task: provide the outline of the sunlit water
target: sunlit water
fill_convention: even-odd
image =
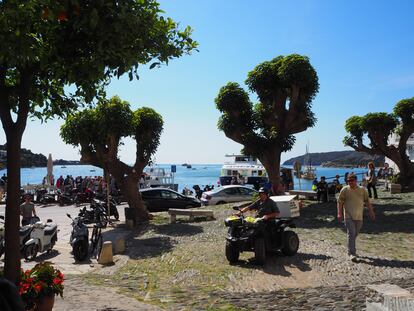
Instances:
[[[180,192],[184,187],[191,188],[196,184],[204,187],[206,185],[213,185],[217,186],[222,165],[220,164],[194,164],[191,169],[177,163],[174,178],[174,183],[178,184]],[[74,165],[60,166],[54,165],[53,172],[56,180],[61,174],[64,178],[66,175],[79,176],[99,176],[103,174],[103,169],[89,165]],[[366,173],[366,169],[360,168],[351,169],[347,168],[336,168],[316,167],[316,174],[318,179],[322,176],[326,177],[328,182],[333,180],[336,174],[341,176],[341,182],[344,182],[343,177],[346,172],[353,172],[358,174],[358,179],[362,180],[362,174]],[[40,184],[47,172],[46,166],[38,168],[25,168],[21,169],[21,185],[32,184]],[[301,179],[300,188],[304,190],[311,190],[312,181]],[[164,169],[169,173],[171,169],[171,164],[161,164],[156,166]],[[295,189],[299,189],[299,180],[295,177]],[[7,172],[7,170],[0,170],[0,176]]]

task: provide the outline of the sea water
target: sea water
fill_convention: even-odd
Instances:
[[[174,175],[174,183],[178,184],[178,188],[180,192],[186,187],[190,189],[196,184],[203,188],[205,185],[214,186],[218,185],[222,164],[195,164],[188,168],[177,163]],[[103,170],[97,167],[89,165],[69,165],[65,166],[55,165],[53,168],[53,173],[55,180],[61,176],[65,177],[71,174],[74,178],[77,176],[102,176]],[[327,177],[327,182],[332,181],[336,175],[340,175],[340,181],[344,183],[343,177],[346,172],[358,174],[358,180],[362,180],[363,175],[367,172],[367,169],[361,168],[353,168],[355,169],[346,168],[316,167],[316,173],[318,180],[323,176]],[[47,167],[39,167],[35,168],[21,168],[21,185],[34,184],[41,184],[44,177],[47,173]],[[295,176],[294,181],[294,189],[310,190],[312,185],[312,181],[301,179],[299,186],[299,181]],[[171,164],[160,164],[155,167],[165,168],[166,172],[171,172]],[[0,176],[7,174],[7,170],[0,170]]]

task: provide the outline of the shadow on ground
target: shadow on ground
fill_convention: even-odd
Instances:
[[[186,223],[175,223],[173,224],[168,224],[158,225],[154,227],[154,230],[159,234],[167,235],[172,236],[190,236],[201,233],[205,230],[200,226],[193,225]]]
[[[371,257],[367,256],[358,256],[359,262],[374,266],[382,267],[397,268],[409,268],[413,269],[414,267],[414,261],[410,261],[392,260],[380,258]]]
[[[128,242],[128,248],[127,255],[132,259],[144,259],[150,257],[156,257],[169,252],[172,250],[174,245],[169,237],[153,237],[149,238],[137,238],[133,239]]]
[[[324,255],[318,255],[307,253],[303,253],[299,252],[294,256],[290,257],[286,257],[280,254],[282,253],[269,254],[266,258],[266,262],[264,266],[260,266],[256,264],[253,252],[252,257],[247,260],[241,260],[235,264],[240,267],[250,269],[254,268],[259,269],[268,274],[277,275],[288,277],[292,274],[286,270],[286,267],[292,267],[304,272],[313,270],[310,266],[306,261],[313,259],[322,261],[331,259],[332,257]]]

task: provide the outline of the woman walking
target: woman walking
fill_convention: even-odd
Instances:
[[[376,182],[375,167],[373,162],[369,162],[368,164],[367,183],[367,187],[369,198],[372,198],[372,194],[371,189],[373,190],[374,198],[376,199],[378,198],[377,193],[376,186]]]

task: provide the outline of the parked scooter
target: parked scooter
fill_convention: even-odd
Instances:
[[[89,236],[88,227],[86,226],[82,217],[76,217],[73,219],[70,214],[66,214],[72,221],[72,231],[70,237],[70,243],[72,247],[73,257],[78,261],[82,261],[86,259],[88,255],[89,245],[88,238]]]
[[[26,242],[30,239],[30,235],[33,229],[33,224],[41,220],[40,219],[39,217],[35,216],[36,217],[32,217],[27,225],[20,227],[19,231],[20,249],[20,250],[23,255],[23,249],[25,245]],[[4,219],[5,219],[3,215],[1,215],[0,218],[0,258],[4,253],[5,248],[5,244],[4,233],[5,235]]]
[[[24,244],[23,251],[23,255],[25,259],[29,261],[35,259],[39,251],[41,253],[46,251],[49,252],[52,250],[57,240],[57,231],[58,233],[57,224],[53,223],[51,219],[48,219],[46,225],[40,221],[36,222],[33,226],[33,228],[30,234],[30,239]]]
[[[82,209],[80,210],[78,215],[79,217],[83,217],[86,224],[95,223],[101,223],[105,228],[106,226],[108,221],[108,217],[107,216],[106,211],[101,202],[94,199],[91,203],[90,205],[90,209],[87,209],[86,206]]]

